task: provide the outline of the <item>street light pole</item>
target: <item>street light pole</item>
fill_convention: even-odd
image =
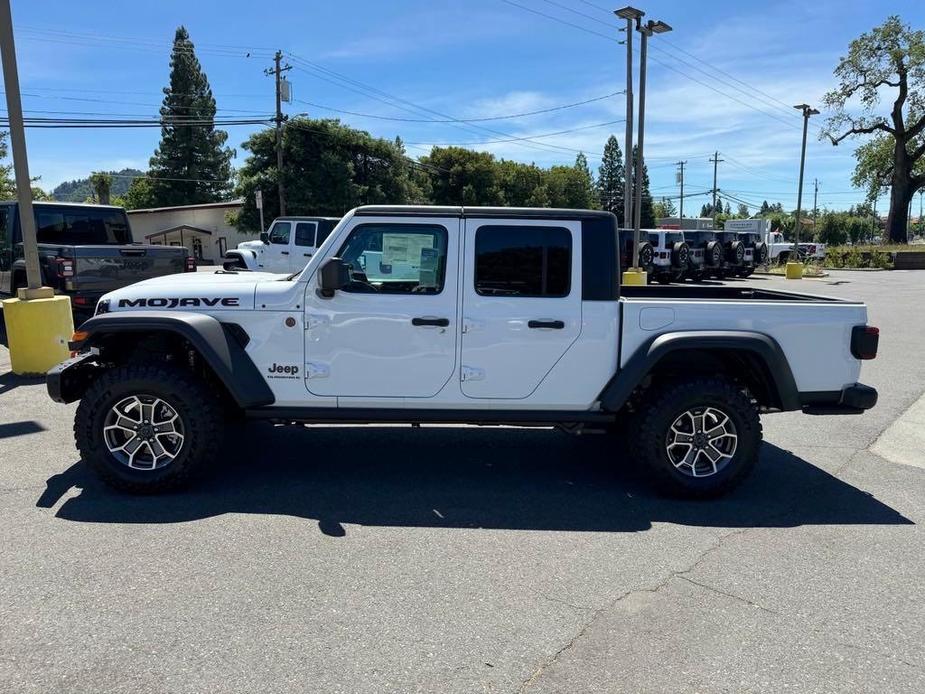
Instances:
[[[28,299],[49,297],[53,295],[52,289],[41,289],[41,274],[38,255],[35,222],[32,203],[31,184],[28,167],[22,110],[10,4],[9,0],[0,0],[0,48],[7,105],[10,138],[15,174],[15,179],[26,272],[27,287],[23,298]]]
[[[802,197],[808,124],[809,119],[812,115],[816,115],[820,112],[806,104],[795,105],[794,108],[803,112],[803,125],[801,155],[799,175],[798,192],[795,226],[795,238],[792,258],[798,258],[799,239],[801,229]],[[802,277],[802,264],[790,261],[787,265],[787,279],[798,279]]]
[[[650,20],[644,25],[637,19],[637,29],[641,35],[640,66],[640,84],[638,134],[637,154],[635,166],[634,203],[634,234],[635,246],[637,250],[641,239],[640,233],[641,227],[641,198],[644,181],[644,141],[645,119],[645,102],[647,71],[647,48],[648,38],[654,34],[671,32],[671,27],[664,22]],[[638,266],[638,256],[634,264]]]
[[[632,159],[633,139],[633,116],[634,104],[632,67],[633,63],[633,53],[632,48],[633,40],[633,22],[644,16],[644,12],[630,6],[626,6],[613,12],[618,17],[625,20],[626,54],[626,116],[624,166],[624,228],[631,228],[633,224],[633,163]],[[634,244],[633,267],[638,266],[638,242]]]

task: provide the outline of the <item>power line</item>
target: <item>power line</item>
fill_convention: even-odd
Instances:
[[[463,146],[493,144],[505,143],[536,139],[557,136],[583,130],[598,128],[625,122],[623,119],[601,123],[577,127],[559,131],[548,133],[505,139],[475,142],[438,143],[424,142],[411,142],[407,144],[421,145],[442,146]]]
[[[508,120],[559,111],[605,100],[625,93],[624,89],[619,91],[577,102],[536,110],[503,115],[485,117],[450,119],[418,119],[388,116],[351,111],[323,105],[299,99],[292,100],[316,108],[362,117],[381,120],[416,123],[431,123],[435,124],[448,123],[474,123],[504,120]]]

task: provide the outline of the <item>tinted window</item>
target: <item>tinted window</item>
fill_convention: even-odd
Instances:
[[[659,235],[656,233],[648,233],[648,241],[652,246],[657,248],[659,245]]]
[[[315,246],[315,223],[304,222],[296,223],[295,238],[295,244],[299,246]]]
[[[711,232],[684,232],[684,237],[687,242],[690,243],[702,244],[714,240],[714,234]]]
[[[127,244],[133,242],[124,210],[86,207],[46,206],[35,205],[34,210],[38,243],[61,244],[69,245],[78,244]]]
[[[483,226],[477,230],[475,242],[475,291],[481,295],[497,295],[531,297],[563,297],[569,295],[571,270],[571,234],[567,229],[555,227],[509,226]]]
[[[344,287],[344,291],[361,292],[438,294],[444,287],[448,232],[440,225],[392,224],[361,224],[354,229],[337,254],[350,265],[351,283]]]
[[[322,220],[318,225],[317,237],[316,242],[319,248],[339,222],[339,220]]]
[[[671,246],[675,243],[684,241],[684,237],[683,233],[679,232],[669,232],[671,233],[666,233],[665,237],[666,247]]]
[[[269,238],[270,243],[275,244],[288,244],[292,226],[291,222],[285,221],[287,222],[276,222],[270,231]]]

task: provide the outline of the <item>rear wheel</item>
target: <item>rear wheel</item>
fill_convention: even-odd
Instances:
[[[638,455],[661,489],[670,494],[692,498],[714,497],[731,490],[747,476],[757,461],[762,435],[757,409],[750,399],[734,384],[723,378],[701,378],[663,385],[652,390],[637,415]]]
[[[155,493],[180,488],[216,458],[222,443],[223,413],[220,400],[205,382],[185,370],[153,365],[129,365],[113,369],[96,380],[83,396],[75,418],[75,439],[83,460],[110,486],[130,493]]]

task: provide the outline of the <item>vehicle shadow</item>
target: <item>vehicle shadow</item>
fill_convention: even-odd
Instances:
[[[743,486],[724,498],[711,501],[685,501],[657,496],[634,466],[614,453],[614,442],[603,436],[570,437],[552,430],[499,430],[450,427],[347,427],[273,428],[267,423],[251,423],[228,446],[233,451],[213,473],[187,491],[155,497],[137,497],[110,491],[80,461],[49,480],[36,506],[52,509],[73,487],[82,490],[58,507],[56,517],[73,521],[128,523],[178,523],[229,513],[283,514],[317,521],[320,531],[333,537],[346,534],[345,523],[378,526],[632,532],[649,529],[654,522],[721,527],[790,527],[808,524],[910,524],[909,520],[871,496],[778,447],[765,443],[756,471]]]
[[[0,395],[17,387],[27,385],[37,385],[45,382],[45,378],[41,376],[35,377],[29,377],[19,376],[11,372],[0,374]]]

